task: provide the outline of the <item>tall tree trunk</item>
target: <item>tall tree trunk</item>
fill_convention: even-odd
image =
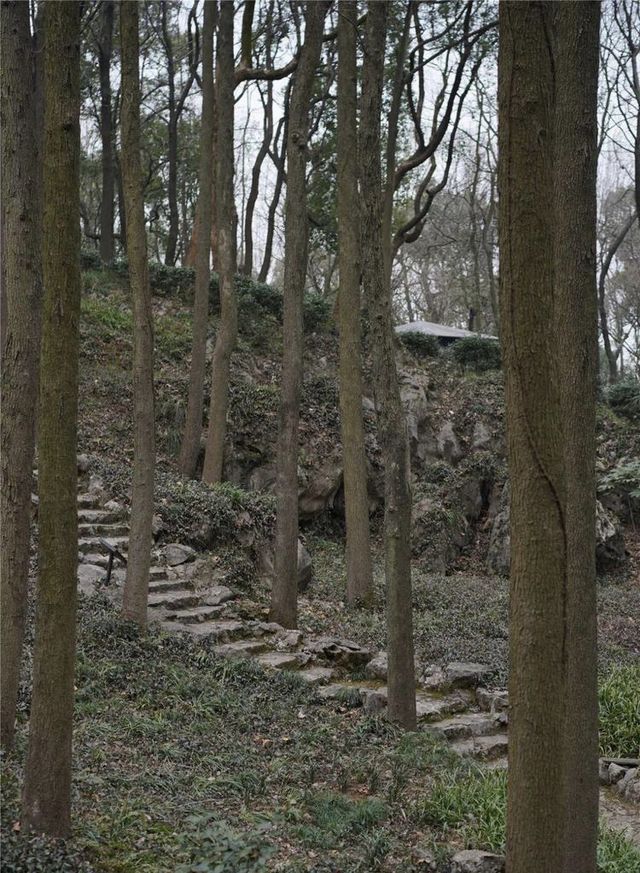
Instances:
[[[153,372],[153,320],[148,268],[140,155],[140,113],[138,0],[121,4],[122,109],[121,113],[122,133],[121,165],[126,213],[127,246],[133,313],[133,340],[134,460],[128,562],[123,596],[122,615],[142,626],[146,626],[150,560],[151,556],[155,453],[154,395]]]
[[[618,369],[617,364],[619,352],[612,347],[606,307],[606,280],[611,264],[616,253],[638,217],[632,213],[622,227],[617,235],[613,240],[606,251],[598,277],[598,313],[600,329],[609,370],[609,384],[614,384],[618,378]]]
[[[193,317],[193,336],[188,405],[179,463],[181,471],[192,478],[195,474],[202,432],[203,398],[206,359],[206,345],[209,307],[210,260],[212,193],[212,170],[214,99],[213,44],[217,4],[216,0],[205,0],[202,39],[202,117],[200,139],[199,189],[195,268],[196,272]]]
[[[271,619],[287,627],[297,627],[298,483],[298,429],[303,360],[303,298],[308,256],[308,230],[306,172],[311,100],[314,76],[320,60],[324,22],[330,3],[322,1],[305,4],[305,39],[292,87],[287,142],[287,187],[285,211],[285,254],[283,296],[284,300],[283,329],[284,343],[277,465],[277,518],[275,544],[275,569],[271,601]]]
[[[167,19],[168,5],[167,0],[161,0],[161,14],[163,41],[166,53],[168,90],[168,104],[169,116],[167,129],[168,137],[168,148],[167,159],[168,173],[167,190],[169,209],[169,228],[167,238],[165,254],[165,264],[173,266],[176,261],[176,251],[179,229],[179,218],[177,188],[178,138],[178,114],[176,105],[175,84],[175,65],[173,51],[173,46],[169,30],[169,23]]]
[[[44,306],[43,315],[39,431],[39,574],[30,729],[23,798],[22,830],[57,836],[68,836],[70,825],[72,725],[73,719],[77,566],[77,413],[79,325],[81,282],[80,270],[79,181],[80,151],[80,4],[68,2],[45,4],[45,85],[43,257]]]
[[[236,265],[236,231],[234,197],[234,95],[235,81],[234,58],[234,0],[222,0],[220,8],[216,84],[217,134],[215,199],[217,212],[217,251],[220,303],[220,318],[212,362],[212,382],[207,439],[202,480],[208,483],[220,482],[222,478],[229,392],[230,363],[237,336],[237,303],[234,284]]]
[[[267,81],[267,95],[265,107],[265,117],[263,129],[263,139],[252,169],[251,184],[245,212],[244,229],[244,256],[241,273],[251,278],[253,272],[253,218],[259,193],[261,169],[270,147],[273,133],[273,82]]]
[[[1,386],[2,403],[1,456],[0,552],[1,562],[0,662],[2,673],[0,688],[0,739],[4,749],[10,749],[13,742],[25,617],[27,586],[29,568],[32,470],[35,440],[35,410],[37,406],[41,310],[42,300],[40,199],[37,175],[38,156],[35,110],[34,77],[29,74],[34,68],[28,4],[20,2],[2,3],[0,26],[2,81],[0,112],[1,116],[3,235],[2,245],[3,275],[3,335]]]
[[[355,0],[341,0],[339,5],[338,36],[337,153],[337,199],[339,272],[340,276],[338,306],[340,370],[340,403],[344,476],[346,532],[347,600],[352,605],[370,603],[373,597],[373,582],[368,511],[367,470],[362,412],[360,248],[358,210],[353,208],[358,201],[357,166],[357,68],[356,64],[357,8]]]
[[[101,7],[101,29],[98,44],[98,51],[100,86],[100,131],[102,147],[101,161],[102,167],[102,186],[100,208],[100,256],[103,263],[110,263],[114,258],[114,203],[115,179],[113,139],[112,95],[110,79],[114,17],[114,0],[103,0]]]
[[[563,774],[564,682],[567,540],[566,489],[561,428],[562,412],[554,320],[554,205],[553,186],[554,76],[550,42],[552,3],[510,2],[500,3],[499,96],[500,251],[501,333],[504,354],[508,448],[511,489],[511,535],[509,784],[507,822],[507,869],[535,873],[563,870],[565,803],[564,793],[549,773]]]
[[[363,276],[371,322],[371,339],[380,437],[385,469],[385,517],[384,521],[388,666],[388,716],[409,730],[416,727],[415,678],[411,600],[411,552],[410,533],[412,505],[409,452],[405,418],[400,395],[395,355],[390,282],[384,254],[383,199],[380,155],[381,149],[380,124],[388,2],[370,2],[368,6],[363,71],[360,140]]]
[[[554,4],[555,30],[555,235],[554,279],[557,323],[556,347],[559,355],[564,454],[566,511],[565,516],[566,556],[562,658],[564,674],[563,780],[564,836],[564,873],[595,873],[598,820],[598,728],[595,527],[596,398],[598,361],[597,333],[596,226],[597,109],[600,2]]]

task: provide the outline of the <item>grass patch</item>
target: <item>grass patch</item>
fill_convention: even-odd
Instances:
[[[621,666],[615,666],[601,683],[599,691],[600,755],[614,757],[637,757],[640,753],[640,664],[630,664]]]
[[[598,873],[640,873],[640,852],[619,833],[601,825],[599,833],[597,865]]]
[[[360,800],[354,800],[345,795],[333,792],[323,792],[309,795],[306,799],[306,810],[312,824],[301,824],[297,832],[304,843],[312,848],[329,849],[348,835],[360,834],[381,824],[388,817],[388,808],[383,800],[376,798],[368,798]]]

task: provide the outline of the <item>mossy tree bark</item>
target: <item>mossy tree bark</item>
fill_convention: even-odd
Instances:
[[[236,228],[234,194],[234,101],[235,76],[233,35],[234,31],[234,0],[223,0],[220,7],[216,81],[217,95],[215,207],[217,211],[217,251],[220,303],[220,318],[212,362],[212,380],[207,439],[202,479],[209,484],[222,481],[229,393],[230,364],[237,337],[237,303],[234,282],[236,267]]]
[[[415,729],[416,723],[415,681],[411,596],[411,545],[410,538],[412,501],[409,451],[405,416],[401,401],[395,355],[391,294],[384,254],[380,126],[386,30],[388,7],[387,2],[369,2],[368,7],[364,55],[360,131],[360,176],[362,207],[362,247],[363,277],[371,324],[371,340],[379,431],[385,469],[385,515],[384,522],[388,672],[388,716],[408,729]]]
[[[510,719],[507,869],[514,871],[595,871],[597,820],[597,720],[595,654],[595,398],[596,346],[595,220],[596,100],[598,52],[598,3],[570,4],[504,2],[500,6],[499,97],[501,300],[501,324],[505,371],[508,445],[511,488]]]
[[[597,864],[598,778],[597,620],[595,552],[595,514],[596,402],[598,357],[597,326],[598,322],[596,244],[597,108],[600,2],[554,4],[555,92],[555,290],[557,331],[556,347],[559,357],[566,494],[566,576],[564,598],[564,743],[563,766],[564,810],[564,873],[595,873]]]
[[[339,268],[340,275],[338,305],[341,427],[343,454],[346,530],[347,599],[351,605],[369,605],[374,597],[368,510],[367,469],[362,411],[361,316],[360,277],[361,273],[358,204],[357,161],[357,61],[356,55],[357,7],[355,0],[342,0],[339,4],[338,35],[337,154],[337,201]]]
[[[303,294],[306,277],[308,253],[308,229],[306,172],[311,100],[314,75],[320,59],[324,22],[330,3],[322,1],[305,3],[305,38],[292,86],[287,138],[287,188],[285,206],[285,251],[283,297],[283,329],[284,343],[276,481],[277,513],[275,544],[275,569],[271,601],[271,619],[287,627],[295,627],[297,623],[298,485],[299,413],[303,363]]]
[[[39,451],[39,570],[30,729],[23,798],[22,830],[57,836],[68,836],[70,824],[71,760],[74,685],[77,549],[77,414],[79,325],[81,281],[80,273],[79,180],[80,152],[80,5],[74,2],[46,3],[45,8],[45,84],[43,256],[44,297],[38,445]]]
[[[121,113],[122,133],[121,166],[125,202],[128,263],[133,312],[133,389],[134,411],[134,461],[128,560],[122,607],[123,618],[134,621],[142,627],[146,626],[151,553],[155,456],[154,389],[153,376],[153,319],[148,267],[140,154],[140,114],[138,0],[120,4],[121,59],[122,69],[122,104]]]
[[[2,247],[3,269],[3,335],[1,389],[2,396],[0,541],[1,568],[0,661],[2,672],[0,687],[1,746],[8,751],[13,743],[25,617],[30,541],[32,467],[35,443],[35,409],[37,405],[42,295],[40,205],[36,170],[38,163],[35,109],[35,78],[29,74],[34,68],[28,4],[21,2],[2,2],[0,32],[2,74],[1,117],[3,234]]]
[[[206,345],[209,309],[210,260],[211,248],[213,149],[214,103],[213,45],[217,5],[216,0],[205,0],[202,39],[202,118],[200,136],[198,219],[196,224],[195,277],[192,350],[187,411],[179,461],[180,469],[190,477],[194,477],[200,448],[204,400],[203,396],[206,361]]]

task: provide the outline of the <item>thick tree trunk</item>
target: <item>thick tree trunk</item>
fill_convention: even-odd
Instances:
[[[22,830],[57,836],[68,836],[70,825],[72,725],[73,721],[77,551],[77,414],[79,325],[81,282],[80,270],[79,181],[80,149],[80,4],[68,2],[45,4],[45,93],[43,255],[44,306],[43,317],[39,435],[39,576],[30,729],[23,798]]]
[[[142,627],[146,627],[150,559],[151,555],[155,454],[154,394],[153,373],[153,320],[148,268],[140,155],[140,113],[138,2],[121,3],[122,111],[122,141],[121,160],[126,216],[128,264],[133,311],[134,346],[133,354],[134,450],[132,497],[128,560],[122,607],[123,618],[134,621]]]
[[[100,256],[103,263],[110,263],[114,258],[114,207],[115,177],[113,139],[112,97],[110,78],[112,51],[114,16],[114,0],[103,0],[101,8],[101,28],[98,46],[98,52],[100,83],[100,129],[102,148],[101,160],[102,166],[102,185],[100,209]]]
[[[284,344],[277,466],[277,518],[275,544],[275,569],[271,601],[271,619],[287,627],[295,627],[297,623],[298,463],[298,429],[303,360],[303,298],[308,256],[308,227],[306,177],[307,149],[310,121],[310,106],[314,76],[320,59],[324,22],[330,3],[322,1],[305,4],[305,39],[292,87],[287,143],[287,189],[285,211],[285,253],[283,294],[284,302],[283,327]]]
[[[362,411],[361,326],[360,276],[361,272],[358,210],[353,208],[358,201],[357,166],[357,80],[356,49],[357,9],[355,0],[341,0],[339,7],[338,32],[337,173],[337,201],[339,264],[340,276],[338,306],[340,370],[340,404],[345,496],[346,534],[347,600],[351,605],[367,605],[373,599],[373,583],[368,508],[367,469]]]
[[[565,688],[568,595],[567,580],[568,518],[562,423],[563,416],[554,303],[554,207],[554,60],[551,43],[552,3],[504,2],[500,6],[499,96],[501,303],[501,331],[505,369],[508,448],[511,489],[511,536],[509,781],[507,823],[507,869],[535,873],[564,870],[566,801],[564,791],[548,773],[564,774]]]
[[[20,2],[3,2],[0,23],[1,60],[2,64],[1,117],[3,238],[2,242],[3,298],[3,336],[1,386],[2,398],[0,540],[1,571],[0,656],[2,679],[0,686],[0,739],[4,750],[10,749],[13,742],[24,628],[30,545],[31,487],[35,437],[35,410],[37,406],[42,294],[40,204],[34,89],[35,79],[30,74],[34,66],[28,4]]]
[[[385,468],[385,510],[384,529],[387,596],[388,702],[389,717],[408,729],[416,727],[415,678],[411,599],[411,550],[410,535],[412,499],[410,481],[410,461],[405,417],[401,401],[395,355],[390,284],[384,255],[383,200],[380,154],[381,147],[380,130],[385,39],[388,4],[384,2],[370,2],[368,8],[362,90],[360,153],[361,157],[362,247],[363,276],[371,322],[371,336],[380,438]]]
[[[179,462],[181,471],[192,478],[195,474],[202,431],[203,397],[206,360],[206,346],[209,306],[212,189],[212,168],[214,101],[213,44],[217,4],[216,0],[205,0],[202,40],[203,73],[202,78],[202,117],[200,139],[199,187],[195,267],[196,271],[193,316],[193,335],[188,404]]]
[[[229,388],[230,363],[237,336],[237,303],[234,284],[236,265],[236,231],[234,197],[234,96],[235,80],[233,39],[234,23],[234,0],[222,0],[219,17],[216,96],[217,119],[216,179],[215,190],[217,214],[217,250],[220,302],[220,318],[212,362],[212,382],[207,439],[202,479],[209,484],[222,481]]]
[[[563,781],[564,795],[564,873],[596,873],[598,814],[598,730],[595,526],[596,397],[598,360],[597,331],[596,241],[597,106],[600,2],[555,4],[555,29],[555,235],[554,279],[557,322],[556,346],[559,356],[566,492],[566,567],[564,599],[563,659],[564,679]]]

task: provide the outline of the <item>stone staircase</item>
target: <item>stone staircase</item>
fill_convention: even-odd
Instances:
[[[351,641],[325,636],[307,636],[269,621],[263,608],[222,584],[212,584],[210,569],[186,546],[173,544],[154,550],[149,582],[148,622],[157,623],[166,631],[211,639],[219,656],[251,659],[267,670],[294,671],[301,679],[317,688],[317,696],[331,706],[361,706],[369,713],[383,712],[387,704],[386,653],[375,654]],[[508,747],[507,691],[485,687],[491,671],[483,664],[456,662],[443,666],[430,666],[422,672],[416,695],[418,729],[429,732],[447,741],[454,752],[489,768],[506,768]],[[79,531],[79,588],[89,594],[104,583],[109,554],[101,540],[107,540],[126,557],[128,545],[127,512],[117,501],[106,500],[98,489],[78,495]],[[627,805],[608,788],[602,788],[601,811],[608,823],[625,830],[631,840],[640,846],[640,826],[635,805]],[[117,602],[120,598],[125,575],[124,567],[114,566],[111,589],[103,589]]]

